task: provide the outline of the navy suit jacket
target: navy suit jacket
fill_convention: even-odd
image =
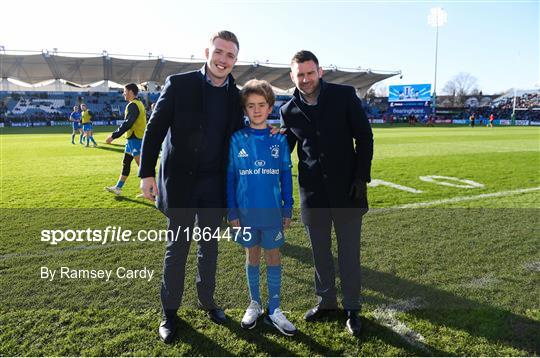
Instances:
[[[156,201],[157,207],[167,215],[171,209],[184,208],[189,207],[190,198],[198,179],[199,156],[205,145],[205,139],[204,130],[207,124],[205,85],[206,81],[201,70],[168,76],[149,121],[143,138],[139,176],[142,178],[155,176],[155,169],[158,157],[161,149],[161,159],[157,182],[159,194]],[[239,91],[235,84],[233,76],[229,75],[227,112],[223,114],[227,117],[227,129],[224,134],[226,145],[223,149],[222,164],[219,169],[223,176],[223,196],[225,193],[226,165],[229,141],[233,132],[243,127],[243,113],[240,102]]]

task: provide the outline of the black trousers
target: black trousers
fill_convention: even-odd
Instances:
[[[338,253],[338,262],[343,298],[343,308],[349,310],[361,310],[361,304],[360,300],[361,280],[360,253],[360,243],[362,219],[362,211],[357,209],[306,209],[316,211],[317,220],[310,221],[305,227],[312,247],[313,259],[315,270],[315,288],[320,308],[332,309],[337,307],[337,302],[334,261],[331,249],[332,245],[331,234],[332,224],[336,233]],[[358,215],[350,215],[350,210],[358,211]]]
[[[223,180],[221,176],[204,177],[199,181],[193,193],[190,208],[169,210],[168,219],[168,230],[180,233],[175,241],[175,237],[168,237],[163,267],[163,274],[161,288],[161,301],[164,315],[175,313],[181,303],[184,289],[185,269],[190,246],[193,237],[187,236],[184,230],[189,227],[191,233],[196,224],[200,229],[209,228],[213,234],[221,225],[224,213],[223,192]],[[197,240],[197,266],[196,285],[199,305],[206,310],[217,308],[214,299],[218,250],[218,242],[215,238],[208,241],[202,240]]]

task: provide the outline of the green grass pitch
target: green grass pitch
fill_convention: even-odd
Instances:
[[[159,286],[164,245],[158,242],[117,242],[113,243],[63,242],[55,246],[39,240],[43,229],[103,229],[109,225],[135,230],[165,228],[165,219],[145,200],[136,198],[139,183],[135,163],[121,198],[106,192],[102,188],[115,184],[121,167],[123,139],[106,146],[103,142],[112,128],[98,128],[95,137],[100,147],[90,148],[70,144],[70,128],[3,128],[0,137],[1,214],[0,263],[0,355],[54,355],[113,356],[117,355],[296,356],[451,356],[455,355],[492,356],[538,356],[540,352],[540,128],[528,127],[495,128],[441,127],[374,127],[375,151],[369,197],[372,209],[364,218],[362,241],[363,332],[359,340],[345,333],[343,313],[337,313],[324,322],[308,324],[302,320],[303,313],[315,303],[311,250],[297,210],[283,250],[282,307],[300,332],[296,337],[286,337],[261,323],[252,331],[242,331],[239,322],[248,303],[243,251],[234,242],[220,242],[216,297],[231,320],[224,327],[211,324],[196,306],[195,273],[196,245],[192,245],[187,267],[183,305],[179,313],[183,321],[177,341],[171,347],[160,342],[156,331],[160,320]],[[154,279],[114,279],[49,280],[40,278],[40,267],[62,267],[105,269],[145,267],[154,271]],[[261,293],[265,296],[265,272],[263,263]],[[295,200],[298,204],[295,167]]]

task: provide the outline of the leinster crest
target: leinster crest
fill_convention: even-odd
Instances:
[[[278,157],[279,159],[279,145],[273,145],[270,147],[271,155],[272,157],[277,159]]]

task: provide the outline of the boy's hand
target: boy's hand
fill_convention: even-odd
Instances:
[[[290,226],[291,222],[291,218],[283,218],[282,223],[283,221],[283,230],[287,230]]]
[[[114,139],[113,139],[112,135],[109,135],[106,139],[105,141],[107,144],[111,144]]]
[[[238,219],[234,219],[236,220],[231,220],[229,223],[231,227],[236,228],[236,227],[240,227],[240,220]]]

